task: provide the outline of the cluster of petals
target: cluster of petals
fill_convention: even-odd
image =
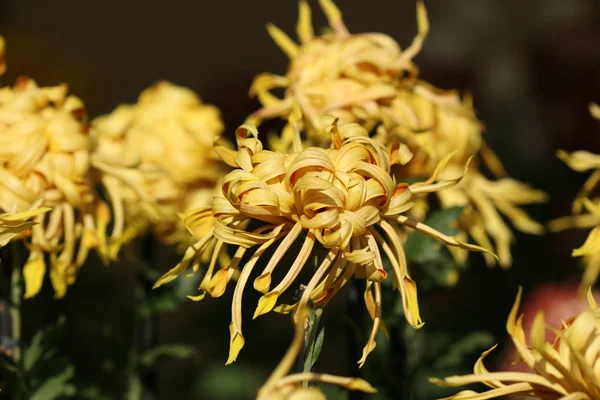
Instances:
[[[532,326],[528,342],[522,326],[523,316],[517,316],[521,294],[520,289],[517,298],[508,318],[506,326],[518,353],[517,361],[525,363],[531,372],[489,372],[482,361],[495,347],[483,353],[475,365],[473,375],[447,377],[443,380],[432,378],[431,381],[441,386],[454,387],[477,383],[482,383],[489,387],[488,391],[478,393],[471,390],[466,390],[446,399],[459,400],[488,399],[511,395],[520,395],[542,399],[591,400],[600,398],[600,314],[590,290],[588,293],[589,309],[566,321],[559,327],[548,327],[545,321],[543,312],[538,313]],[[552,343],[546,339],[547,328],[557,332],[556,337]]]
[[[368,136],[368,131],[356,124],[339,125],[334,121],[328,129],[331,145],[328,149],[311,147],[290,154],[264,150],[255,126],[243,125],[236,131],[237,149],[231,149],[218,142],[216,148],[224,161],[235,169],[223,178],[221,192],[214,199],[211,207],[200,208],[187,214],[184,222],[197,240],[186,252],[182,261],[158,280],[155,286],[159,286],[176,278],[191,265],[194,272],[198,271],[206,251],[212,255],[200,286],[201,294],[194,298],[201,299],[207,293],[213,297],[221,296],[232,277],[237,277],[232,306],[230,362],[234,361],[243,345],[241,308],[243,291],[259,259],[272,246],[278,243],[274,252],[254,282],[253,287],[263,294],[255,311],[255,317],[273,310],[283,313],[294,311],[309,303],[322,308],[352,277],[366,278],[365,301],[374,321],[371,335],[363,353],[361,365],[375,345],[375,336],[381,325],[381,283],[388,275],[381,257],[389,258],[393,282],[400,292],[407,322],[414,327],[422,326],[418,305],[416,284],[409,275],[403,246],[404,226],[426,233],[449,245],[477,251],[486,251],[480,247],[464,243],[442,234],[405,214],[414,205],[413,196],[445,189],[459,182],[463,174],[447,180],[437,180],[439,173],[452,155],[443,160],[430,180],[410,185],[396,182],[390,174],[391,165],[404,159],[405,150],[401,144],[385,147]],[[313,251],[322,251],[323,253],[298,303],[277,305],[278,300],[298,278]],[[288,266],[280,262],[297,240],[303,243],[293,262]],[[236,246],[237,250],[228,264],[217,263],[225,245]],[[277,268],[285,268],[285,275],[279,283],[272,285],[272,273]],[[243,258],[247,251],[250,258]]]
[[[67,94],[67,86],[38,87],[34,81],[22,76],[13,86],[0,88],[0,212],[6,213],[2,218],[3,230],[14,233],[23,228],[21,234],[11,238],[26,238],[30,252],[24,268],[25,284],[25,297],[31,297],[38,293],[42,285],[47,268],[44,254],[48,253],[50,262],[49,275],[57,297],[64,296],[68,286],[75,281],[76,273],[85,261],[90,249],[103,247],[101,231],[108,221],[107,209],[96,194],[90,175],[90,154],[92,142],[85,125],[86,113],[81,99]],[[4,50],[4,42],[0,40],[0,50]],[[0,60],[5,60],[1,53]]]
[[[587,288],[595,284],[600,273],[600,198],[593,195],[600,182],[600,155],[581,150],[569,153],[559,149],[558,156],[572,169],[579,172],[593,171],[582,187],[572,205],[573,215],[556,219],[549,223],[549,230],[558,231],[570,228],[592,229],[583,245],[573,251],[572,256],[584,258],[585,270],[581,284],[581,288]],[[593,103],[590,106],[590,112],[594,118],[600,120],[600,106]]]
[[[136,104],[119,106],[112,113],[96,118],[92,123],[92,132],[97,144],[92,156],[92,164],[102,175],[102,183],[111,201],[114,216],[108,258],[114,258],[121,244],[141,233],[151,230],[157,238],[166,243],[185,243],[189,236],[179,216],[187,210],[209,204],[212,200],[214,187],[224,171],[212,149],[213,140],[224,128],[217,108],[203,103],[197,95],[189,89],[164,81],[160,81],[142,92]]]
[[[459,223],[464,241],[469,235],[480,245],[497,250],[500,265],[509,266],[512,262],[510,247],[515,237],[503,217],[508,218],[516,228],[527,233],[540,234],[544,227],[530,218],[520,207],[527,204],[546,201],[546,194],[508,177],[499,160],[482,139],[483,125],[477,120],[469,95],[462,99],[457,91],[444,91],[418,79],[418,70],[412,59],[418,54],[429,31],[429,23],[423,3],[417,2],[417,17],[418,33],[409,47],[403,50],[393,38],[381,33],[350,33],[343,22],[339,9],[329,0],[319,0],[329,22],[329,28],[323,35],[314,35],[310,7],[301,0],[297,33],[301,44],[296,43],[273,24],[268,26],[269,33],[291,60],[285,76],[266,73],[257,76],[249,92],[257,97],[263,106],[246,120],[257,125],[268,119],[281,118],[287,122],[280,137],[271,137],[270,148],[284,152],[300,143],[309,146],[328,147],[330,139],[320,126],[323,116],[332,115],[344,123],[356,122],[367,129],[375,139],[386,145],[398,140],[407,145],[414,154],[414,160],[404,168],[394,168],[393,173],[400,178],[428,178],[447,153],[458,152],[444,173],[450,176],[461,170],[467,160],[474,156],[473,166],[460,184],[438,196],[443,207],[460,206],[465,209]],[[422,195],[414,215],[421,218],[427,210],[427,199]],[[302,137],[297,134],[292,117],[297,106],[303,116],[298,124]],[[458,262],[465,262],[466,252],[459,249],[452,252]],[[496,179],[488,179],[479,169],[484,165]],[[272,91],[284,88],[284,97],[277,97]],[[489,264],[495,263],[495,257],[485,256]]]

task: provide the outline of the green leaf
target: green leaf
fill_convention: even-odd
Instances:
[[[471,357],[475,353],[484,349],[490,348],[495,342],[494,336],[487,332],[476,331],[468,334],[459,340],[450,345],[447,352],[436,360],[434,366],[437,368],[449,368],[456,367],[462,364],[465,358]]]
[[[194,380],[194,387],[190,398],[218,400],[243,399],[255,398],[257,390],[264,383],[265,378],[254,364],[246,365],[241,363],[227,366],[221,365],[215,365],[204,368],[200,371],[200,375]]]
[[[161,357],[168,357],[178,359],[187,359],[197,354],[195,347],[185,344],[165,344],[146,351],[141,355],[139,363],[147,368],[152,365]]]
[[[140,400],[142,395],[143,388],[139,376],[134,372],[130,372],[128,376],[127,388],[126,397],[127,400]]]
[[[74,366],[69,365],[61,371],[63,372],[44,380],[41,385],[37,387],[33,393],[28,398],[31,400],[52,400],[61,397],[65,397],[74,396],[76,392],[76,386],[69,382],[74,377]]]
[[[180,305],[186,301],[188,295],[196,293],[200,278],[200,274],[196,274],[190,277],[183,276],[166,285],[160,287],[147,293],[139,307],[139,312],[142,317],[146,318],[154,314],[176,310]]]
[[[424,263],[435,259],[439,257],[440,251],[444,245],[436,239],[420,232],[414,231],[409,235],[405,244],[405,250],[409,261]],[[458,229],[451,224],[462,214],[463,207],[451,207],[433,211],[423,223],[447,235],[451,236],[458,233]]]
[[[323,310],[321,307],[316,309],[312,309],[309,318],[309,326],[305,342],[304,361],[304,372],[310,372],[317,361],[321,351],[324,339],[324,326],[320,323]]]
[[[56,353],[56,346],[62,335],[64,329],[65,317],[61,316],[56,323],[50,325],[36,333],[31,342],[24,350],[23,359],[24,370],[29,372],[40,362],[50,360]]]
[[[19,370],[12,359],[8,358],[9,357],[0,356],[0,375],[2,378],[2,382],[8,384],[8,393],[15,392],[22,392],[26,390],[24,382],[20,378],[19,374]]]
[[[417,276],[416,277],[420,284],[425,288],[432,286],[447,286],[456,281],[452,275],[456,272],[457,268],[453,258],[442,242],[421,232],[414,231],[409,235],[405,244],[405,250],[409,264],[420,264],[417,273],[425,275],[421,277]],[[452,223],[462,214],[463,207],[452,207],[433,211],[426,220],[425,224],[447,235],[451,236],[458,233],[458,228]]]
[[[77,394],[79,398],[90,400],[109,400],[112,398],[104,394],[98,385],[93,385],[80,389],[78,389]]]

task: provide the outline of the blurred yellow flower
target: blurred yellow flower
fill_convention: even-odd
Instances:
[[[213,141],[223,130],[218,108],[203,103],[193,91],[161,80],[141,93],[136,105],[121,105],[110,114],[95,119],[92,123],[92,134],[98,144],[92,157],[92,165],[103,173],[102,182],[111,200],[114,212],[114,225],[111,235],[111,246],[109,258],[115,258],[121,244],[141,232],[151,229],[157,238],[168,244],[185,242],[189,237],[178,214],[191,209],[210,204],[217,181],[226,172],[212,149]]]
[[[513,394],[545,399],[569,399],[594,400],[600,398],[600,313],[590,292],[588,294],[590,309],[563,323],[563,327],[548,327],[545,322],[543,312],[539,312],[535,319],[531,330],[529,343],[527,343],[522,325],[523,316],[517,317],[521,294],[520,290],[507,321],[507,329],[517,349],[519,357],[517,361],[526,363],[533,372],[488,372],[482,361],[495,347],[483,353],[475,365],[473,375],[447,377],[443,380],[431,378],[432,382],[445,387],[453,387],[476,383],[483,383],[491,389],[483,393],[477,393],[471,390],[463,391],[446,399],[461,400],[491,399]],[[557,330],[556,338],[552,344],[546,340],[546,329]]]
[[[384,121],[383,137],[387,136],[406,143],[415,155],[413,161],[395,171],[398,177],[427,177],[443,157],[453,151],[458,152],[441,175],[442,179],[449,174],[456,174],[470,157],[474,157],[474,163],[460,183],[449,190],[437,193],[441,207],[464,206],[463,214],[457,222],[462,231],[459,237],[465,239],[468,233],[479,245],[496,250],[500,265],[507,268],[512,262],[510,247],[514,237],[503,216],[509,219],[516,228],[526,233],[539,234],[543,232],[543,226],[531,219],[519,206],[546,201],[547,196],[544,192],[533,189],[523,183],[507,177],[499,160],[485,144],[481,135],[483,127],[476,119],[470,96],[461,100],[457,91],[443,91],[419,81],[410,93],[406,93],[393,101],[389,113],[391,120]],[[460,249],[453,249],[452,253],[460,264],[464,262],[468,254]],[[493,180],[489,179],[479,170],[483,165],[497,177]],[[496,260],[486,254],[487,263],[492,266]],[[416,209],[424,213],[428,206],[424,204]]]
[[[192,264],[194,272],[198,271],[202,255],[208,252],[212,257],[200,286],[201,294],[194,299],[201,299],[207,292],[213,297],[221,296],[236,271],[246,251],[257,246],[249,260],[241,269],[233,297],[230,352],[229,363],[234,361],[244,344],[242,333],[242,293],[254,266],[267,249],[280,240],[279,244],[262,272],[254,281],[254,288],[264,294],[259,301],[255,317],[273,310],[285,313],[301,308],[311,300],[318,307],[324,306],[352,277],[366,278],[365,301],[374,322],[372,333],[359,363],[363,364],[368,354],[375,346],[375,336],[381,324],[381,281],[386,278],[381,251],[390,259],[394,282],[400,291],[407,321],[414,327],[422,326],[418,305],[416,284],[409,276],[402,240],[405,234],[400,230],[403,225],[427,234],[448,245],[478,251],[487,251],[480,247],[464,243],[441,233],[404,214],[413,206],[413,195],[435,192],[451,187],[460,181],[462,173],[451,179],[437,181],[438,175],[451,156],[445,158],[428,181],[412,185],[396,184],[390,173],[391,164],[397,162],[404,151],[400,145],[387,149],[369,137],[365,129],[356,124],[337,125],[335,121],[327,130],[331,138],[331,147],[327,149],[312,147],[290,154],[263,150],[256,127],[244,124],[236,132],[238,151],[217,144],[217,151],[226,163],[237,168],[223,178],[222,193],[213,200],[212,207],[204,207],[187,214],[185,222],[197,241],[186,252],[182,261],[157,281],[155,287],[173,280]],[[328,253],[321,260],[297,304],[275,306],[278,299],[296,280],[316,244],[320,244]],[[282,281],[271,289],[271,274],[294,243],[300,239],[303,243],[301,249]],[[215,265],[224,243],[238,247],[231,264],[214,273]],[[255,227],[251,222],[263,222]]]
[[[18,79],[14,87],[0,87],[0,211],[14,213],[32,218],[31,235],[29,242],[30,255],[24,268],[26,298],[39,293],[46,270],[44,252],[50,253],[50,277],[57,297],[64,296],[68,286],[74,282],[77,271],[84,263],[91,248],[103,245],[96,231],[98,227],[107,224],[106,208],[99,200],[89,179],[89,155],[93,144],[84,125],[86,114],[82,100],[67,94],[67,85],[41,88],[31,79],[23,77]],[[52,212],[46,213],[48,207],[52,208]],[[44,207],[36,211],[36,207]]]
[[[307,132],[309,145],[328,145],[329,136],[323,135],[321,116],[332,115],[340,120],[341,124],[356,122],[370,130],[381,124],[383,111],[396,96],[399,90],[415,81],[418,71],[411,59],[419,52],[429,28],[424,6],[421,1],[417,2],[419,33],[410,46],[403,51],[393,38],[381,33],[350,34],[343,21],[340,11],[331,0],[319,0],[320,4],[328,19],[330,27],[322,36],[315,36],[311,20],[311,11],[306,1],[301,0],[297,28],[300,46],[293,42],[283,31],[271,24],[266,27],[277,45],[290,57],[290,64],[286,76],[263,73],[256,77],[250,89],[250,94],[257,97],[264,106],[250,116],[246,122],[258,125],[266,119],[277,118],[288,119],[294,107],[298,105],[304,118],[300,123],[300,130]],[[271,138],[270,147],[278,151],[287,151],[295,139],[294,129],[288,123],[281,136]],[[269,92],[277,88],[285,88],[285,94],[282,100]]]
[[[573,250],[572,256],[584,258],[585,271],[581,283],[581,288],[586,288],[594,285],[600,272],[600,197],[590,197],[600,182],[600,156],[586,151],[576,151],[570,154],[560,149],[556,155],[572,169],[579,172],[594,170],[577,195],[572,206],[573,216],[559,218],[550,222],[548,226],[551,231],[559,231],[571,228],[593,228],[583,246]],[[590,112],[594,118],[600,120],[600,106],[593,103],[590,106]]]
[[[270,146],[277,151],[288,151],[292,146],[296,152],[302,144],[302,139],[296,132],[290,119],[294,107],[298,107],[302,115],[298,125],[305,136],[304,145],[328,146],[329,137],[322,134],[321,124],[324,116],[332,115],[340,119],[340,123],[356,122],[371,132],[377,140],[386,145],[398,140],[408,145],[416,157],[407,167],[393,170],[398,178],[428,178],[444,157],[451,152],[458,152],[443,173],[452,176],[462,169],[467,159],[476,157],[472,166],[462,182],[451,190],[438,194],[443,207],[460,206],[466,208],[459,222],[463,240],[469,233],[478,244],[488,248],[496,248],[501,266],[511,265],[510,245],[514,237],[501,214],[508,218],[518,230],[539,235],[544,227],[531,219],[519,206],[546,201],[546,194],[507,177],[499,160],[485,144],[481,135],[483,127],[476,118],[469,96],[462,101],[456,91],[443,91],[418,79],[418,70],[411,59],[419,52],[430,28],[423,2],[417,2],[418,33],[410,46],[403,51],[393,38],[380,33],[350,34],[342,21],[341,14],[331,0],[321,0],[320,4],[329,21],[330,29],[322,36],[314,36],[310,9],[305,1],[300,1],[300,14],[297,29],[300,45],[296,44],[278,28],[268,25],[268,31],[278,45],[291,58],[286,76],[263,73],[254,80],[249,94],[257,96],[263,107],[248,117],[247,122],[257,124],[272,118],[282,118],[288,121],[280,137],[271,137]],[[412,211],[420,218],[426,211],[426,197],[420,196],[420,205]],[[499,179],[490,181],[479,170],[481,162]],[[458,248],[452,252],[458,262],[464,262],[467,253]],[[283,98],[276,97],[270,91],[279,88],[285,89]],[[494,264],[494,257],[485,256],[488,263]]]
[[[308,372],[289,374],[290,370],[294,367],[296,359],[302,350],[305,339],[306,331],[305,327],[308,313],[305,306],[298,313],[298,317],[295,323],[295,332],[293,340],[289,348],[283,358],[262,387],[258,390],[257,400],[326,400],[325,396],[319,388],[315,387],[303,387],[301,383],[308,382],[318,382],[336,385],[351,390],[357,390],[369,393],[375,393],[376,389],[363,379],[336,376],[327,374]]]

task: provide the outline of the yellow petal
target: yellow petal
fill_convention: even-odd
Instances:
[[[600,155],[593,154],[587,151],[576,151],[570,154],[560,149],[557,153],[558,158],[562,160],[572,169],[579,172],[583,172],[592,169],[596,169],[600,168]]]
[[[591,255],[600,252],[600,226],[597,226],[591,231],[586,240],[582,246],[578,248],[573,250],[572,255],[575,257]]]
[[[298,46],[290,39],[288,35],[284,33],[281,29],[272,24],[267,24],[267,30],[269,34],[274,41],[287,56],[291,59],[295,58],[298,53]]]
[[[31,298],[38,294],[42,287],[46,270],[46,266],[43,254],[38,251],[32,251],[26,263],[23,268],[23,272],[25,283],[25,289],[24,298]]]
[[[238,355],[245,343],[244,337],[242,336],[241,332],[234,331],[233,324],[230,324],[230,332],[231,336],[230,343],[229,356],[226,365],[228,365],[236,361]]]

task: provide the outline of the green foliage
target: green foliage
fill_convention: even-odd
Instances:
[[[60,317],[57,322],[37,332],[28,346],[24,346],[21,368],[10,358],[3,358],[0,362],[0,368],[3,372],[2,376],[8,381],[9,391],[17,398],[24,398],[36,400],[49,400],[73,397],[77,391],[73,381],[76,369],[67,359],[59,354],[57,349],[64,330],[65,317]]]
[[[319,308],[317,309],[311,308],[310,311],[308,333],[305,341],[304,358],[304,371],[307,372],[311,371],[318,359],[323,345],[325,330],[321,320],[323,309]]]
[[[49,400],[58,398],[71,397],[75,395],[76,391],[76,387],[71,381],[74,376],[75,371],[73,365],[65,365],[63,369],[57,368],[58,373],[45,379],[39,376],[38,376],[40,384],[34,389],[32,391],[29,398],[31,400]]]
[[[139,375],[132,370],[128,375],[127,385],[127,389],[125,397],[128,400],[139,400],[142,398],[143,390],[143,386]]]
[[[180,360],[189,359],[196,355],[196,349],[192,346],[185,344],[168,344],[164,345],[158,346],[144,352],[139,359],[139,364],[144,367],[149,367],[155,364],[160,357],[167,357]]]
[[[463,363],[465,359],[469,358],[479,350],[491,347],[494,343],[494,338],[489,332],[471,332],[450,345],[445,353],[438,357],[434,364],[434,368],[450,368],[459,366]]]
[[[261,384],[265,381],[266,377],[261,375],[253,364],[245,364],[238,363],[227,366],[221,365],[214,365],[207,368],[195,381],[196,383],[190,398],[220,400],[245,399],[252,399],[256,397],[257,391]]]
[[[415,280],[419,282],[419,286],[425,288],[430,288],[434,286],[448,286],[452,284],[458,268],[451,255],[443,243],[438,240],[420,232],[415,231],[409,235],[405,244],[406,256],[412,271],[416,271],[420,276],[415,276]],[[458,230],[455,223],[456,219],[462,214],[463,207],[451,207],[433,211],[423,223],[447,235],[451,236],[457,234]]]
[[[165,312],[174,311],[186,300],[187,296],[195,291],[199,282],[199,274],[195,274],[194,276],[188,277],[183,276],[173,281],[154,290],[145,290],[144,296],[139,296],[143,299],[139,306],[139,313],[144,318]],[[145,281],[147,286],[151,287],[154,282],[160,277],[160,274],[155,270],[144,265],[141,272],[141,280]]]

